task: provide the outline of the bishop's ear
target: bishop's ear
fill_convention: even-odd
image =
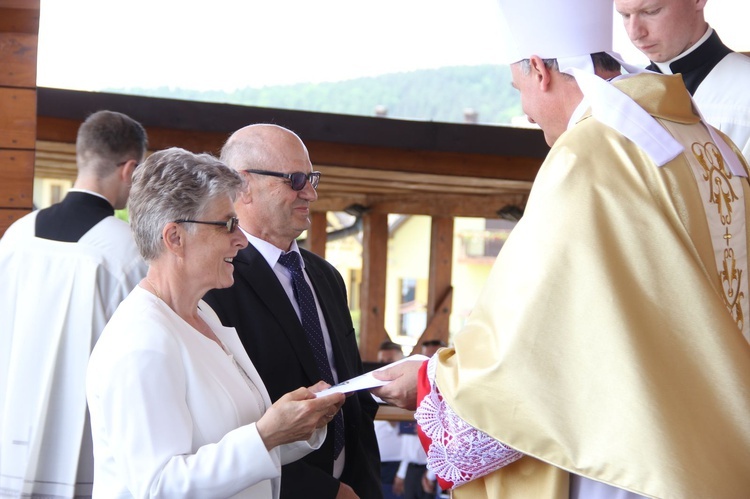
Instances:
[[[552,81],[552,72],[546,65],[543,59],[535,55],[530,57],[529,62],[531,75],[542,90],[547,91]]]

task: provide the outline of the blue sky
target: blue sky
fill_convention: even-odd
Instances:
[[[338,81],[364,76],[446,66],[500,63],[503,57],[496,0],[210,0],[41,0],[38,70],[38,86],[91,90],[115,87],[183,87],[201,90],[242,88],[301,82]],[[709,0],[706,16],[732,49],[750,51],[750,36],[740,23],[750,18],[750,3],[746,0]],[[615,48],[633,63],[646,63],[642,56],[631,47],[617,18],[615,22]]]

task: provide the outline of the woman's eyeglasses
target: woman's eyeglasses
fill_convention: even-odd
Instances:
[[[237,227],[238,227],[239,221],[237,217],[231,217],[226,221],[205,221],[191,220],[185,219],[175,220],[174,223],[191,223],[212,225],[225,227],[228,233],[234,233]]]
[[[265,170],[247,169],[249,170],[243,170],[248,173],[284,178],[289,180],[293,190],[298,191],[303,190],[308,180],[313,188],[317,189],[321,173],[317,171],[314,171],[310,173],[298,172],[291,173],[291,174]]]

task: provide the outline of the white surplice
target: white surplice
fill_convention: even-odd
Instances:
[[[14,223],[0,241],[0,406],[0,495],[19,496],[69,497],[90,495],[93,478],[93,459],[85,396],[85,375],[89,354],[99,335],[119,303],[145,274],[146,267],[137,251],[127,224],[113,217],[107,217],[92,228],[76,243],[54,241],[34,236],[36,211]]]

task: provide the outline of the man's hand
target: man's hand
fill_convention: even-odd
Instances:
[[[428,476],[428,472],[425,472],[422,477],[421,482],[423,491],[426,493],[431,494],[435,492],[435,481],[431,480]]]
[[[390,404],[399,407],[410,410],[416,409],[417,384],[417,374],[423,362],[412,361],[402,363],[387,369],[372,371],[372,375],[377,379],[391,382],[382,387],[372,389],[371,392],[378,397]]]
[[[355,493],[351,487],[343,482],[340,482],[340,486],[337,494],[336,499],[359,499],[359,496]]]
[[[400,478],[401,477],[396,476],[392,485],[392,490],[393,494],[400,496],[403,495],[405,486],[404,485],[404,479]]]

